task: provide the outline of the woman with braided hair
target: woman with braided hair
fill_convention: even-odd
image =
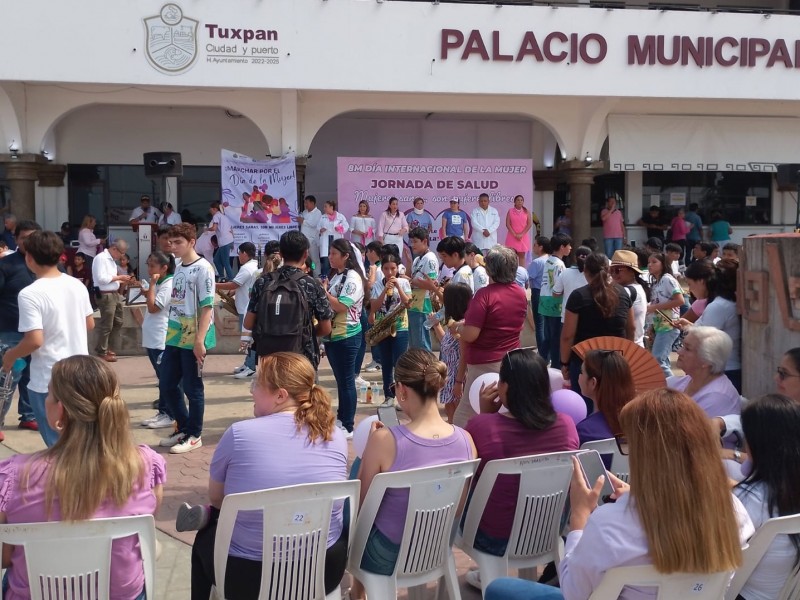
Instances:
[[[279,352],[261,358],[252,386],[255,419],[236,422],[224,433],[215,451],[210,467],[209,492],[211,507],[182,505],[175,526],[180,531],[199,529],[192,550],[192,600],[208,600],[214,580],[214,542],[220,507],[225,495],[300,484],[346,480],[348,448],[343,432],[335,426],[330,397],[315,381],[315,369],[302,354]],[[259,598],[262,563],[262,514],[249,512],[238,515],[229,551],[224,597],[246,600]],[[333,509],[325,565],[325,591],[327,595],[340,585],[347,559],[347,534],[343,532],[343,502],[336,502]]]
[[[45,406],[48,424],[59,436],[53,447],[31,455],[16,455],[0,463],[0,523],[25,523],[55,521],[78,521],[100,518],[155,514],[162,497],[162,486],[166,478],[165,459],[146,446],[136,446],[131,435],[127,406],[121,397],[117,378],[110,366],[96,357],[76,355],[54,363]],[[111,542],[110,597],[115,600],[139,600],[145,598],[143,565],[138,539],[133,536]],[[28,575],[23,547],[5,547],[11,550],[9,566],[4,557],[8,586],[3,598],[30,598]]]

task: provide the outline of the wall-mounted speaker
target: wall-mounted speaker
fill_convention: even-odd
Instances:
[[[145,174],[149,178],[172,177],[179,177],[183,175],[182,164],[182,158],[180,153],[163,151],[161,152],[151,152],[143,154],[143,159]]]
[[[777,170],[777,184],[780,191],[797,191],[797,188],[800,183],[800,164],[779,164]]]

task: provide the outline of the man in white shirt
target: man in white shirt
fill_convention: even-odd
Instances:
[[[213,258],[213,262],[217,272],[217,276],[223,280],[232,280],[234,275],[230,260],[230,252],[232,251],[234,243],[234,238],[230,219],[223,213],[219,202],[213,202],[210,206],[210,210],[212,217],[208,230],[214,233],[217,239],[217,250]]]
[[[164,213],[160,216],[158,223],[160,227],[166,227],[178,224],[182,222],[180,215],[176,212],[175,212],[171,203],[167,203],[163,205]]]
[[[314,264],[314,275],[317,276],[320,272],[319,239],[318,226],[323,213],[316,207],[317,201],[314,195],[307,195],[304,200],[305,210],[294,220],[300,224],[300,231],[309,241],[310,247],[309,254]]]
[[[252,339],[251,333],[243,328],[243,323],[249,303],[251,290],[260,273],[257,260],[255,259],[256,247],[251,241],[240,244],[238,251],[238,257],[240,264],[239,271],[232,281],[216,284],[216,290],[233,290],[235,303],[240,323],[242,348],[246,347]],[[254,376],[256,369],[256,355],[254,351],[249,351],[243,364],[234,370],[235,378],[244,379]]]
[[[97,303],[101,314],[95,350],[97,356],[108,362],[117,362],[116,351],[119,347],[120,338],[123,321],[123,299],[119,292],[120,283],[127,283],[133,280],[132,276],[118,274],[117,262],[126,252],[129,246],[125,240],[117,239],[106,249],[96,256],[92,264],[92,275],[95,285],[100,289],[100,297]]]
[[[490,249],[497,245],[497,231],[500,225],[500,218],[497,210],[489,205],[489,195],[483,192],[479,197],[479,206],[474,209],[471,214],[473,234],[472,233],[473,241],[478,248],[482,250],[484,254]]]
[[[458,236],[448,236],[438,242],[437,248],[437,252],[442,263],[454,272],[448,284],[464,283],[469,286],[474,294],[474,284],[473,271],[466,262],[465,257],[465,252],[466,244],[462,238]]]
[[[32,409],[38,423],[39,431],[48,447],[52,446],[58,439],[58,433],[49,426],[45,404],[53,365],[60,360],[71,356],[88,354],[87,331],[94,329],[93,311],[87,289],[80,280],[58,271],[58,260],[64,249],[63,242],[55,233],[47,231],[35,231],[25,238],[25,264],[35,275],[37,279],[18,293],[19,314],[19,332],[24,334],[22,340],[3,354],[3,371],[10,372],[16,359],[31,355],[30,378],[27,388]]]
[[[585,246],[581,246],[576,249],[575,254],[576,264],[564,270],[556,280],[552,290],[553,297],[562,297],[561,316],[561,322],[564,323],[567,301],[571,293],[577,289],[588,285],[584,272],[584,267],[586,259],[591,253],[591,249]]]
[[[140,223],[150,223],[157,224],[161,215],[157,209],[151,206],[151,198],[147,195],[142,195],[140,199],[140,207],[135,208],[131,213],[129,223],[136,228]]]

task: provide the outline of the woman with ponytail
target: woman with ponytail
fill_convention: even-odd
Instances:
[[[315,371],[308,359],[297,353],[279,352],[261,358],[251,390],[256,418],[235,423],[224,433],[215,451],[210,467],[209,492],[211,507],[183,505],[179,510],[176,527],[180,531],[199,529],[192,550],[192,600],[208,600],[214,580],[214,546],[219,510],[225,495],[300,484],[346,480],[348,451],[343,432],[335,426],[330,397],[315,381]],[[229,551],[224,597],[245,600],[258,598],[261,579],[263,542],[262,537],[262,515],[249,512],[238,515]],[[328,541],[325,569],[325,591],[327,595],[340,585],[347,562],[347,535],[343,531],[343,502],[334,504]]]
[[[408,424],[386,427],[379,423],[374,424],[364,451],[359,474],[362,503],[373,479],[379,473],[399,471],[474,459],[477,455],[471,436],[461,428],[447,423],[440,415],[437,398],[447,379],[447,366],[425,349],[410,349],[401,356],[395,366],[396,398],[403,411],[411,419]],[[391,575],[398,556],[408,503],[408,489],[387,490],[375,520],[361,566],[365,570],[379,574]],[[364,592],[359,585],[351,589],[351,598],[361,598]]]
[[[0,463],[0,523],[24,523],[54,521],[78,521],[99,518],[154,514],[160,504],[166,473],[164,459],[147,446],[136,446],[131,435],[127,406],[120,396],[119,384],[114,372],[106,363],[95,357],[80,355],[62,359],[54,364],[45,407],[48,423],[60,436],[52,447],[32,455],[17,455]],[[112,542],[110,587],[113,600],[144,599],[144,574],[138,541],[134,536]],[[30,598],[29,584],[23,548],[14,546],[7,571],[8,589],[5,598]]]
[[[572,389],[580,394],[579,379],[582,361],[572,350],[573,345],[588,339],[601,336],[613,336],[633,340],[635,331],[635,322],[631,297],[622,287],[611,280],[609,273],[609,259],[604,255],[595,252],[586,258],[584,272],[588,285],[572,292],[566,302],[566,310],[560,340],[562,371],[565,380],[570,380]],[[587,403],[589,412],[593,411],[591,403]]]

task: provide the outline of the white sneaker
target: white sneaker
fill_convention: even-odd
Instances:
[[[344,435],[346,440],[349,440],[353,438],[353,432],[351,431],[349,432],[343,425],[341,421],[337,419],[335,422],[335,426],[342,431],[343,435]]]
[[[254,370],[246,367],[242,370],[233,376],[238,379],[246,379],[253,376],[257,372]]]
[[[472,570],[468,570],[465,576],[465,581],[471,586],[479,590],[483,589],[482,588],[480,575],[480,571],[476,569]]]
[[[160,440],[159,445],[162,447],[171,447],[175,445],[181,441],[185,434],[181,432],[176,432]]]
[[[370,383],[362,377],[360,376],[359,376],[355,378],[355,383],[356,387],[367,387],[371,384]]]
[[[377,361],[373,360],[365,367],[365,372],[376,372],[381,370],[381,366]]]
[[[150,421],[147,425],[148,428],[153,429],[165,428],[173,426],[174,420],[165,413],[160,413]]]
[[[234,375],[239,373],[247,368],[246,365],[242,364],[234,369],[233,372]]]
[[[158,418],[162,413],[158,412],[153,416],[149,418],[143,420],[140,424],[142,427],[148,427],[151,422],[153,422],[158,419]]]
[[[198,436],[183,435],[177,444],[173,445],[170,449],[170,453],[175,454],[179,454],[186,453],[198,448],[202,447],[202,439]]]

